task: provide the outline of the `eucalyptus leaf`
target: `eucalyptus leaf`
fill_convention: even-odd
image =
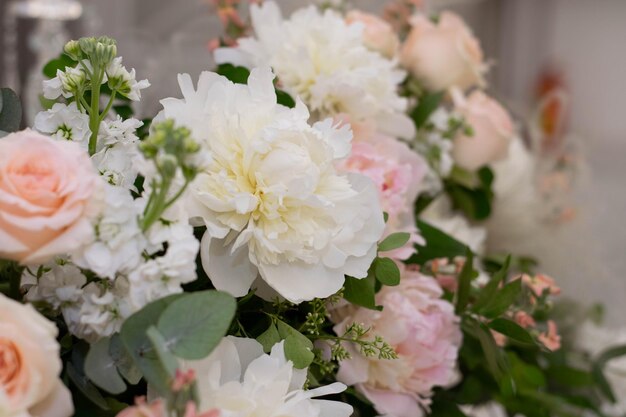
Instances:
[[[290,335],[285,339],[284,346],[284,350],[286,358],[292,361],[295,368],[300,369],[305,369],[313,362],[314,356],[310,346],[302,341],[302,339],[294,335]]]
[[[163,312],[159,318],[157,326],[158,330],[165,340],[168,347],[178,357],[191,360],[199,360],[209,355],[227,332],[236,311],[236,301],[232,296],[226,293],[213,290],[185,294],[183,297],[171,303]]]
[[[176,358],[170,350],[164,337],[163,337],[155,326],[151,326],[147,331],[146,334],[152,345],[153,351],[164,370],[167,372],[170,377],[173,377],[178,366],[178,362]]]
[[[378,252],[384,252],[394,250],[402,247],[408,242],[410,238],[410,234],[405,232],[397,232],[399,233],[394,233],[386,237],[383,241],[379,243],[378,248]]]
[[[142,376],[141,372],[134,362],[132,358],[126,350],[123,345],[119,334],[116,334],[111,337],[109,347],[109,353],[111,357],[115,362],[118,371],[130,384],[135,385],[139,383]]]
[[[388,258],[377,258],[374,263],[374,268],[376,279],[381,283],[388,286],[395,286],[399,285],[400,281],[400,271],[396,263],[392,259]]]
[[[124,347],[130,355],[148,383],[159,393],[168,393],[170,385],[170,377],[167,371],[160,362],[155,352],[152,343],[146,333],[147,329],[156,325],[162,312],[170,305],[177,300],[184,296],[184,294],[174,294],[151,303],[132,315],[123,323],[120,334],[120,338]]]
[[[298,331],[281,320],[276,320],[276,326],[281,339],[287,339],[288,337],[292,337],[296,338],[299,343],[303,345],[312,350],[313,348],[313,344],[310,339],[309,339],[304,335]]]
[[[97,386],[112,394],[120,394],[126,390],[126,384],[118,372],[115,362],[109,352],[110,342],[110,338],[102,338],[91,345],[88,353],[85,359],[84,366],[84,370],[87,377]]]
[[[109,406],[103,396],[98,390],[83,373],[76,369],[75,364],[68,362],[65,369],[69,379],[83,395],[102,410],[108,410]]]
[[[281,337],[275,324],[271,323],[267,330],[260,335],[256,339],[263,347],[264,352],[269,353],[272,347],[277,343],[281,341]]]

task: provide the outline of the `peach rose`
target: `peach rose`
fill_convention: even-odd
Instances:
[[[452,94],[456,112],[463,116],[465,120],[472,128],[473,133],[470,137],[461,132],[455,137],[452,153],[453,158],[457,165],[468,170],[475,170],[485,165],[506,157],[510,143],[514,134],[514,126],[511,118],[507,111],[496,101],[480,91],[475,91],[467,98],[462,95],[460,91],[454,90]]]
[[[19,261],[23,264],[42,263],[55,255],[70,252],[92,238],[94,230],[89,220],[95,213],[96,206],[93,199],[102,180],[94,168],[86,152],[75,143],[54,140],[31,130],[27,130],[11,134],[0,140],[0,257]]]
[[[375,15],[356,10],[348,12],[346,19],[347,24],[359,23],[364,26],[363,37],[366,46],[370,49],[388,58],[394,57],[399,49],[400,42],[398,37],[393,28],[389,23]]]
[[[70,393],[58,377],[62,368],[59,356],[60,347],[56,340],[58,330],[55,325],[36,312],[31,305],[23,305],[0,294],[0,415],[8,417],[25,417],[29,416],[42,417],[69,417],[74,413]]]
[[[433,23],[426,15],[416,15],[411,20],[412,29],[400,51],[400,60],[403,66],[407,69],[429,89],[433,91],[442,91],[454,86],[458,87],[464,90],[474,85],[485,86],[483,76],[487,68],[483,61],[483,54],[479,43],[462,19],[457,15],[451,12],[442,12],[438,23]]]

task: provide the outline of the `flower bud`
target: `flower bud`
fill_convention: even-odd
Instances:
[[[72,41],[67,42],[65,46],[64,47],[64,52],[72,59],[79,62],[82,56],[82,53],[79,42],[74,40],[70,40]]]
[[[159,170],[164,177],[170,178],[174,177],[179,164],[176,157],[170,154],[162,154],[157,157],[156,164]]]

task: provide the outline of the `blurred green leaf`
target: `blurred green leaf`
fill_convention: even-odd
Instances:
[[[452,237],[429,224],[417,219],[417,226],[420,231],[421,236],[425,239],[426,243],[424,246],[420,245],[416,245],[417,253],[410,258],[406,263],[423,265],[430,260],[438,258],[453,258],[457,256],[465,256],[468,249],[466,245],[458,241]]]
[[[435,93],[427,93],[423,95],[420,99],[418,104],[415,108],[410,115],[413,120],[415,125],[418,130],[423,127],[426,122],[439,105],[444,95],[444,92],[437,92]]]
[[[394,233],[386,237],[383,241],[379,243],[378,248],[378,252],[384,252],[394,250],[402,247],[408,242],[410,238],[410,234],[405,232],[397,232],[399,233]]]
[[[102,338],[91,345],[88,353],[85,359],[84,370],[87,377],[97,386],[112,394],[120,394],[126,390],[126,385],[118,371],[114,360],[109,353],[110,338]]]
[[[528,331],[523,328],[513,321],[503,318],[497,318],[488,324],[488,327],[497,332],[504,335],[513,340],[519,343],[526,344],[534,345],[535,341]]]
[[[370,270],[370,274],[365,279],[358,279],[351,277],[346,277],[345,279],[343,296],[348,301],[352,303],[366,308],[379,310],[380,308],[376,306],[375,297],[375,279],[374,275]]]
[[[509,308],[516,300],[522,290],[522,283],[520,278],[507,284],[493,296],[490,302],[486,304],[483,308],[479,309],[478,313],[488,318],[493,319],[499,317],[506,312]]]
[[[286,358],[292,361],[296,369],[306,369],[313,361],[314,355],[310,347],[306,344],[302,342],[301,338],[289,335],[285,340],[284,345],[284,350]]]
[[[216,72],[221,75],[225,77],[234,83],[243,84],[247,84],[248,78],[250,74],[250,70],[244,67],[232,65],[233,64],[226,64],[222,64],[218,66]]]
[[[230,294],[213,290],[205,291],[185,294],[179,299],[172,302],[160,315],[157,326],[158,330],[163,337],[169,350],[178,357],[190,360],[199,360],[209,355],[227,332],[236,310],[236,301]]]
[[[491,279],[484,288],[480,291],[476,300],[473,305],[473,311],[479,311],[492,301],[498,289],[500,284],[504,281],[508,273],[511,258],[509,255],[505,260],[500,270],[493,275]]]
[[[473,254],[468,248],[465,255],[466,257],[463,267],[457,278],[458,282],[458,288],[456,294],[456,303],[455,308],[456,314],[461,314],[465,309],[469,301],[472,281],[477,275],[473,268]]]
[[[400,282],[400,271],[397,265],[392,259],[388,258],[376,258],[374,262],[374,270],[376,278],[379,282],[385,285],[390,286],[397,286]]]
[[[281,338],[277,328],[275,324],[271,323],[267,330],[260,335],[256,339],[263,347],[264,352],[269,353],[271,349],[276,343],[280,342]]]
[[[65,71],[65,67],[75,67],[78,63],[70,58],[69,56],[62,52],[58,57],[51,60],[43,66],[43,74],[48,78],[52,78],[56,77],[57,70]]]

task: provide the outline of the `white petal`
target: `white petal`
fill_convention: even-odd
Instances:
[[[257,268],[249,260],[248,246],[245,245],[232,252],[232,243],[226,246],[223,239],[212,239],[208,231],[204,235],[201,242],[201,257],[203,268],[217,289],[227,292],[236,297],[247,295],[252,283],[258,274]]]

